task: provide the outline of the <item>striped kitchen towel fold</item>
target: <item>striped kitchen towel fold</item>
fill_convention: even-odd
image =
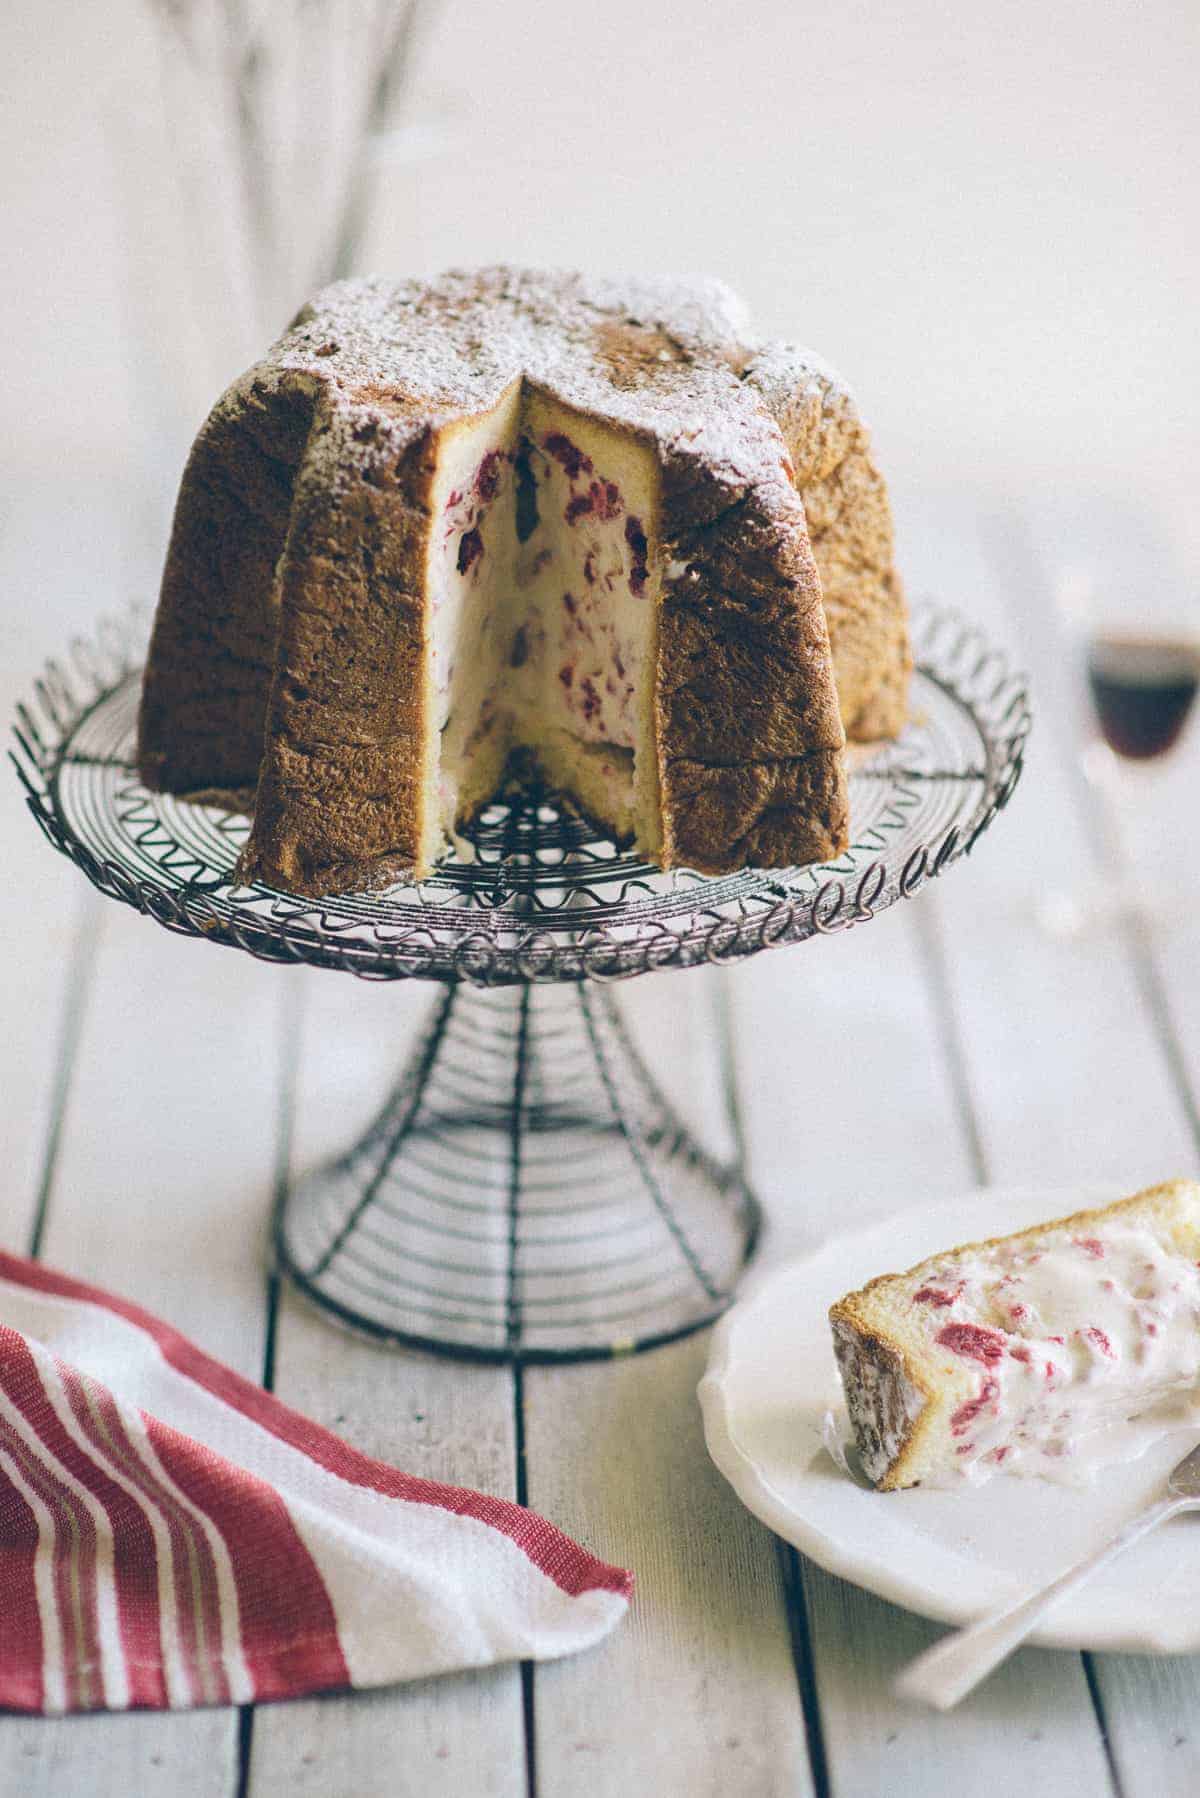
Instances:
[[[507,1501],[408,1475],[368,1457],[231,1371],[139,1307],[29,1261],[0,1253],[0,1706],[36,1713],[231,1703],[382,1684],[518,1658],[553,1658],[596,1643],[625,1615],[631,1575],[598,1560],[538,1515]]]

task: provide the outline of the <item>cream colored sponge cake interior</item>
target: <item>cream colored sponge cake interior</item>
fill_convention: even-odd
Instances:
[[[424,875],[521,756],[610,834],[665,868],[683,864],[705,872],[830,860],[849,840],[843,744],[894,735],[905,721],[910,657],[887,498],[862,425],[842,384],[807,353],[754,340],[738,302],[718,282],[620,282],[496,267],[423,282],[346,281],[318,295],[269,354],[220,399],[198,437],[183,478],[143,688],[138,768],[149,787],[187,795],[229,795],[253,814],[241,875],[313,896]]]
[[[434,489],[433,514],[441,522],[430,543],[425,577],[431,603],[428,701],[438,738],[430,740],[423,862],[432,862],[459,822],[495,792],[515,749],[532,753],[550,782],[575,796],[585,810],[653,858],[661,851],[661,809],[654,704],[657,609],[648,569],[657,525],[655,465],[645,447],[539,396],[513,392],[487,421],[451,431]]]
[[[1160,1185],[1101,1209],[1082,1211],[1003,1238],[947,1250],[902,1274],[884,1275],[838,1301],[830,1311],[834,1345],[861,1461],[871,1482],[886,1490],[919,1484],[975,1483],[1000,1469],[1070,1480],[1145,1446],[1182,1405],[1200,1407],[1200,1184],[1181,1180]],[[1125,1427],[1144,1419],[1140,1437]]]

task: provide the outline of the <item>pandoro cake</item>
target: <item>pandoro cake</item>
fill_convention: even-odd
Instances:
[[[253,817],[240,875],[313,896],[427,874],[457,829],[498,789],[514,756],[526,758],[608,832],[665,868],[683,864],[707,873],[829,860],[847,845],[846,742],[893,736],[904,722],[910,657],[886,491],[846,387],[808,352],[754,338],[738,301],[718,282],[611,281],[501,267],[418,281],[349,280],[318,294],[267,356],[222,396],[199,434],[182,481],[145,676],[139,723],[138,770],[151,789],[239,803]]]

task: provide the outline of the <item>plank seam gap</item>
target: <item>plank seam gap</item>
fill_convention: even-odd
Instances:
[[[831,1786],[815,1676],[811,1634],[806,1596],[803,1585],[803,1562],[799,1551],[777,1537],[776,1548],[781,1574],[794,1669],[801,1708],[815,1798],[830,1798]]]
[[[235,1790],[236,1798],[247,1798],[253,1732],[254,1710],[253,1705],[244,1705],[239,1708],[238,1718],[236,1783]]]
[[[285,984],[279,1009],[280,1047],[279,1082],[275,1126],[275,1146],[271,1216],[267,1252],[266,1311],[263,1364],[263,1386],[273,1392],[275,1384],[278,1316],[281,1277],[275,1256],[276,1227],[285,1204],[290,1182],[304,1015],[304,993],[298,982],[291,978]]]
[[[101,928],[100,901],[98,895],[88,894],[73,932],[59,1026],[46,1138],[27,1250],[31,1258],[39,1258],[43,1247],[62,1137],[78,1055],[87,1001],[91,989]]]
[[[1097,1724],[1115,1798],[1124,1798],[1123,1788],[1110,1737],[1103,1697],[1099,1682],[1094,1655],[1089,1651],[1084,1651],[1081,1655],[1085,1677]]]
[[[720,970],[714,989],[714,1005],[720,1077],[732,1139],[734,1167],[739,1174],[745,1175],[747,1164],[747,1137],[738,1070],[738,1058],[730,992],[729,970]]]
[[[262,1370],[262,1384],[267,1391],[274,1391],[281,1278],[274,1254],[275,1228],[285,1202],[290,1178],[303,1019],[303,991],[294,979],[285,982],[278,1010],[280,1061],[275,1126],[275,1149],[272,1182],[272,1197],[265,1286],[265,1319]],[[253,1751],[255,1705],[250,1703],[239,1706],[235,1798],[247,1798]]]
[[[522,1293],[520,1232],[524,1120],[530,1051],[532,989],[527,983],[522,990],[519,1006],[513,1082],[509,1121],[509,1161],[507,1207],[507,1269],[505,1299],[505,1328],[507,1345],[512,1353],[520,1353],[522,1331]]]
[[[522,1723],[524,1739],[526,1776],[526,1798],[537,1798],[537,1773],[535,1719],[535,1665],[527,1658],[520,1663],[522,1706]],[[515,1495],[518,1505],[529,1506],[528,1489],[523,1366],[518,1360],[512,1367],[513,1389],[515,1461]]]
[[[1148,1010],[1170,1080],[1184,1113],[1194,1143],[1200,1152],[1200,1105],[1191,1083],[1173,1012],[1151,943],[1135,920],[1126,927],[1135,976]]]
[[[989,1172],[976,1105],[968,1074],[965,1044],[954,1001],[941,936],[940,918],[928,899],[925,904],[913,906],[912,917],[920,960],[923,965],[931,996],[939,1047],[948,1073],[953,1101],[965,1142],[972,1171],[979,1184],[988,1184]]]

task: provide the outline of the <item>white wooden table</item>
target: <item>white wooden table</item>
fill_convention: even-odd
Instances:
[[[888,1678],[937,1629],[819,1572],[745,1514],[705,1457],[695,1392],[708,1347],[702,1335],[627,1361],[523,1374],[378,1349],[342,1335],[264,1278],[265,1215],[276,1183],[351,1137],[392,1072],[428,994],[309,971],[283,971],[171,935],[90,893],[81,877],[42,844],[10,778],[0,783],[3,1029],[0,1033],[0,1240],[136,1298],[364,1449],[418,1472],[514,1495],[521,1443],[529,1501],[602,1555],[636,1569],[638,1587],[629,1619],[595,1652],[538,1669],[507,1668],[394,1690],[237,1711],[101,1716],[52,1723],[0,1716],[0,1794],[81,1798],[436,1798],[744,1794],[973,1794],[993,1790],[1190,1798],[1200,1789],[1200,1663],[1025,1650],[953,1716],[933,1717],[892,1703]],[[1033,669],[1036,720],[1027,775],[1012,807],[969,860],[920,897],[851,934],[760,957],[729,976],[657,975],[621,989],[634,1024],[675,1045],[663,1082],[711,1141],[738,1129],[773,1224],[764,1254],[775,1257],[900,1207],[989,1182],[1145,1181],[1195,1169],[1200,1148],[1200,918],[1157,941],[1113,934],[1064,946],[1038,934],[1030,915],[1036,893],[1086,877],[1099,840],[1062,707],[1070,672],[1053,627],[1051,585],[1063,564],[1130,540],[1125,519],[1045,510],[999,494],[978,502],[902,501],[902,547],[911,582],[960,603]],[[0,696],[6,721],[40,661],[148,574],[119,492],[82,488],[64,516],[60,489],[9,493],[0,536]],[[1167,775],[1144,820],[1148,844],[1196,832],[1199,737]],[[717,1046],[732,1050],[737,1104],[731,1120]]]

